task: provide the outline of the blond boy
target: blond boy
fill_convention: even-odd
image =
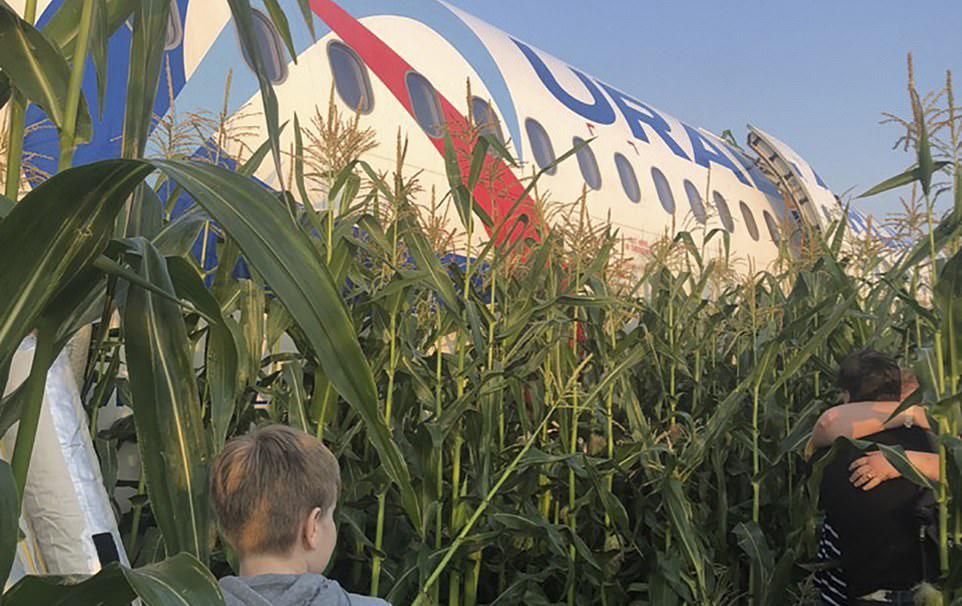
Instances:
[[[270,425],[229,441],[213,464],[211,483],[213,509],[226,539],[236,551],[239,559],[239,576],[227,576],[219,581],[228,606],[389,606],[382,600],[347,593],[338,583],[323,576],[336,544],[337,532],[333,517],[340,486],[339,468],[336,458],[318,439],[288,426]]]

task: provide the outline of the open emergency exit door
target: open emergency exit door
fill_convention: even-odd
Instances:
[[[841,209],[835,196],[823,181],[806,161],[782,141],[749,124],[748,146],[758,155],[761,168],[773,181],[785,197],[785,202],[792,220],[801,228],[807,227],[820,232],[824,230],[835,220],[840,217]]]

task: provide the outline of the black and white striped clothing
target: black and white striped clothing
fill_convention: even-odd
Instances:
[[[822,604],[830,606],[843,606],[848,603],[847,584],[839,566],[821,569],[814,574],[814,584]],[[823,525],[816,558],[818,563],[839,562],[842,554],[839,548],[839,538],[837,532],[826,519]]]

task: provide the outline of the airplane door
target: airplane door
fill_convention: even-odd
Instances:
[[[829,210],[838,206],[837,201],[832,193],[804,160],[788,146],[776,138],[749,124],[748,146],[756,152],[764,169],[774,181],[786,198],[786,204],[790,213],[796,221],[820,232],[829,226],[833,213]]]

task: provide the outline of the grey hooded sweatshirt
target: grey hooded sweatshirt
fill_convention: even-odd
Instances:
[[[381,599],[351,594],[344,590],[337,582],[320,575],[309,574],[270,574],[248,577],[227,576],[221,579],[220,583],[227,606],[391,606]]]

